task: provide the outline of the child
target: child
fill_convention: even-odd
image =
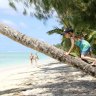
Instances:
[[[92,65],[95,65],[96,61],[96,59],[94,58],[90,58],[92,57],[87,56],[88,54],[91,50],[91,45],[85,40],[81,38],[83,37],[79,36],[75,36],[73,32],[73,29],[67,29],[69,28],[65,29],[64,34],[66,38],[70,38],[71,42],[71,46],[68,52],[66,52],[66,55],[70,54],[70,53],[74,47],[74,45],[77,45],[80,49],[81,59],[88,60],[89,60],[93,61]]]
[[[31,64],[32,64],[34,60],[36,64],[38,59],[39,61],[39,58],[37,54],[35,55],[34,56],[31,52],[30,57]]]
[[[32,53],[31,52],[30,57],[31,65],[33,63],[34,57]]]

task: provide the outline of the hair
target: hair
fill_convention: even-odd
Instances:
[[[74,37],[77,39],[81,39],[82,37],[82,35],[75,35]]]
[[[73,29],[70,29],[70,32],[73,33]]]

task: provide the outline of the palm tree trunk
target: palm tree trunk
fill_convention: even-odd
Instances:
[[[62,50],[57,48],[42,41],[40,41],[38,40],[25,35],[25,34],[19,32],[15,30],[4,24],[0,23],[0,33],[15,41],[20,43],[21,44],[33,49],[45,54],[51,57],[60,61],[60,62],[64,62],[65,64],[65,62],[70,65],[72,65],[77,68],[78,68],[87,73],[95,77],[96,77],[96,68],[91,66],[92,65],[90,65],[86,63],[80,59],[79,58],[77,59],[74,57],[72,57],[68,55],[69,56],[64,55],[65,52]]]

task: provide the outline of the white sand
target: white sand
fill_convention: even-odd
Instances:
[[[34,61],[33,64],[26,64],[22,65],[24,64],[20,65],[19,64],[14,66],[13,65],[5,67],[1,67],[0,70],[0,82],[3,82],[1,83],[0,84],[0,91],[6,89],[8,89],[9,87],[9,89],[14,87],[18,87],[19,84],[22,84],[20,83],[24,81],[29,77],[30,77],[31,72],[33,72],[39,69],[40,66],[45,66],[43,65],[51,62],[55,60],[54,59],[50,59],[48,60],[38,61],[38,63],[37,65]]]
[[[60,63],[56,63],[59,62],[52,59],[49,59],[38,63],[37,65],[33,64],[34,65],[29,64],[14,66],[10,66],[12,67],[0,69],[0,96],[78,96],[96,96],[96,78],[94,78],[88,75],[83,75],[85,74],[78,70],[65,64]]]

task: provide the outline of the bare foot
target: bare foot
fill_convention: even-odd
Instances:
[[[95,67],[96,65],[96,61],[94,61],[91,65]]]
[[[96,64],[93,64],[95,65],[91,65],[94,67],[96,67]]]

